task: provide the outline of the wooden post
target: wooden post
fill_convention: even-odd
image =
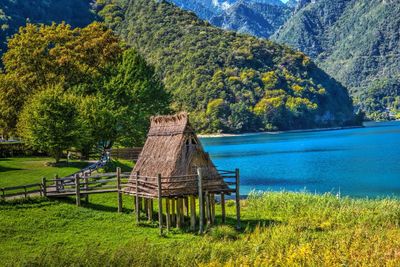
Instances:
[[[150,221],[150,223],[153,219],[153,199],[149,198],[148,200],[147,198],[147,202],[148,216],[148,221]]]
[[[162,189],[161,178],[161,174],[158,174],[158,209],[159,225],[160,235],[164,234],[163,233],[163,221],[162,204]]]
[[[121,213],[122,211],[123,206],[122,199],[121,182],[121,168],[119,167],[118,166],[116,170],[117,182],[118,198],[118,213]]]
[[[211,217],[210,200],[210,195],[207,190],[205,193],[205,199],[206,205],[205,203],[206,211],[206,219],[207,227],[209,227],[211,223]]]
[[[239,229],[241,228],[240,215],[240,184],[239,169],[235,169],[236,185],[236,206],[237,224],[237,229]]]
[[[170,199],[168,198],[166,198],[166,227],[168,232],[170,230],[171,222],[170,207]]]
[[[55,180],[56,192],[59,192],[59,183],[58,178],[59,178],[57,173],[54,178]]]
[[[2,194],[2,199],[4,202],[5,198],[5,192],[4,188],[1,188]]]
[[[176,224],[177,228],[181,228],[182,224],[181,226],[182,221],[181,216],[182,216],[181,211],[181,207],[182,199],[180,198],[178,198],[176,202],[176,215],[177,213],[176,220]]]
[[[190,201],[190,229],[193,231],[195,231],[196,223],[196,202],[195,204],[196,199],[195,196],[191,195],[189,199]]]
[[[197,169],[198,179],[198,186],[199,204],[199,216],[200,214],[199,223],[199,234],[203,234],[204,230],[204,209],[203,194],[202,175],[202,169],[200,168]]]
[[[136,193],[135,191],[136,195],[135,197],[136,199],[136,222],[139,223],[140,217],[140,208],[141,204],[139,200],[139,197],[138,192],[139,194],[138,188],[138,184],[139,172],[137,172],[136,175],[135,183],[136,185]]]
[[[182,200],[184,200],[184,212],[187,217],[189,217],[189,201],[188,197],[186,197]]]
[[[80,189],[80,178],[78,174],[76,175],[75,176],[76,198],[76,204],[77,206],[81,206],[81,202]]]
[[[225,202],[225,195],[222,191],[221,196],[221,207],[222,219],[222,223],[225,223],[226,221],[226,217]]]
[[[215,196],[214,194],[210,194],[210,198],[211,210],[211,224],[215,224]]]
[[[176,214],[175,210],[176,212],[175,206],[176,208],[175,198],[171,198],[171,223],[172,225],[176,225]]]
[[[84,173],[84,188],[87,193],[89,190],[89,180],[88,173]],[[85,202],[88,203],[89,203],[89,194],[86,194],[85,197]]]
[[[27,189],[25,185],[24,188],[24,197],[27,198]]]

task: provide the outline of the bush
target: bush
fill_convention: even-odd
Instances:
[[[21,156],[46,156],[46,153],[29,148],[26,144],[22,143],[0,143],[0,158],[12,157]]]
[[[220,225],[222,226],[217,226],[210,229],[209,234],[213,239],[218,240],[236,240],[238,237],[238,233],[233,227],[226,225]]]

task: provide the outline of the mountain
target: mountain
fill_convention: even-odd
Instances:
[[[214,25],[227,29],[234,30],[243,33],[248,33],[259,37],[263,37],[267,38],[276,32],[286,21],[290,16],[293,10],[279,1],[280,4],[274,3],[270,3],[265,1],[261,2],[251,2],[239,1],[223,11],[220,15],[215,16],[210,19],[210,22]]]
[[[400,35],[399,31],[400,25],[400,5],[392,1],[372,0],[368,1],[360,0],[319,0],[315,1],[309,1],[289,19],[281,29],[272,38],[302,51],[311,56],[324,70],[348,87],[359,107],[366,111],[369,116],[376,119],[388,117],[388,110],[398,112],[400,108]]]
[[[352,123],[353,118],[353,106],[346,89],[320,69],[305,55],[278,44],[250,36],[222,30],[199,19],[193,13],[185,11],[168,2],[162,1],[144,0],[126,1],[109,1],[99,12],[113,29],[118,34],[130,45],[138,49],[155,68],[162,78],[166,87],[172,94],[175,102],[172,108],[190,112],[196,128],[204,132],[240,132],[264,130],[279,130],[334,126]]]
[[[170,2],[186,10],[193,11],[201,18],[209,21],[214,25],[225,29],[238,31],[238,32],[251,34],[260,37],[267,38],[278,30],[285,22],[289,17],[293,11],[293,8],[285,4],[279,0],[230,0],[226,1],[216,0],[170,0]]]
[[[32,0],[28,1],[24,0],[0,0],[0,53],[6,49],[6,39],[11,36],[17,31],[19,27],[24,26],[26,22],[50,24],[50,23],[55,22],[59,23],[64,21],[75,27],[86,26],[95,19],[95,14],[91,11],[92,1],[88,0],[71,0],[67,1],[59,0]]]

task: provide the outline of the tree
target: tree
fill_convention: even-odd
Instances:
[[[78,98],[71,94],[63,92],[62,86],[58,85],[56,86],[51,86],[35,94],[29,102],[24,108],[20,116],[18,127],[19,132],[25,142],[29,145],[36,149],[48,152],[55,160],[57,164],[59,162],[63,151],[74,146],[79,146],[79,143],[87,138],[87,133],[80,120],[77,106]]]
[[[80,117],[82,123],[88,134],[88,137],[81,141],[81,148],[82,154],[86,157],[88,157],[91,151],[97,148],[101,150],[111,147],[112,143],[117,139],[118,133],[118,119],[121,118],[117,106],[113,101],[105,98],[101,94],[94,96],[88,96],[83,98],[79,103]]]
[[[153,67],[147,64],[144,58],[133,49],[128,49],[123,54],[122,62],[118,64],[112,77],[105,85],[103,94],[105,98],[113,101],[115,105],[114,110],[118,113],[117,126],[117,136],[116,140],[120,144],[126,146],[135,146],[142,145],[145,140],[147,130],[149,126],[149,120],[150,116],[158,114],[164,114],[169,112],[170,96],[164,89],[163,85],[156,75]]]
[[[28,24],[20,29],[8,43],[8,51],[4,54],[3,59],[5,74],[1,74],[0,80],[6,80],[6,84],[0,83],[2,111],[6,111],[4,131],[13,132],[13,122],[17,121],[18,115],[26,101],[40,90],[55,84],[59,84],[65,90],[79,85],[89,93],[96,92],[97,88],[102,85],[104,78],[109,76],[110,65],[116,64],[120,59],[122,51],[118,38],[102,24],[95,22],[84,28],[77,28],[73,29],[67,24],[38,25]],[[13,99],[18,95],[18,103]]]

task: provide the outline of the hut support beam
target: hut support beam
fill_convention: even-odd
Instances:
[[[225,223],[226,221],[226,217],[225,202],[225,195],[222,191],[221,196],[221,211],[222,219],[222,223]]]
[[[198,179],[198,186],[199,204],[199,216],[200,214],[199,223],[199,234],[203,234],[204,230],[204,209],[203,194],[202,175],[202,169],[200,168],[197,169]]]
[[[147,204],[148,210],[148,220],[150,223],[153,219],[153,199],[149,198],[148,200],[147,198],[148,206]]]
[[[170,206],[170,199],[168,198],[165,199],[166,203],[166,226],[168,232],[170,229],[171,223]]]
[[[189,217],[189,201],[188,197],[185,197],[184,200],[184,212],[185,216]]]
[[[164,234],[163,233],[163,221],[162,204],[162,195],[161,178],[161,174],[158,174],[157,180],[158,184],[158,209],[159,225],[160,235]]]
[[[195,231],[196,223],[196,200],[195,196],[190,196],[190,228],[193,231]]]
[[[207,220],[206,224],[208,228],[209,227],[211,223],[211,217],[210,200],[210,195],[207,190],[205,193],[205,198],[206,216]]]
[[[211,210],[211,224],[215,224],[215,196],[214,194],[210,194],[210,198]]]
[[[172,225],[176,225],[176,212],[175,214],[176,208],[175,210],[176,204],[175,204],[176,202],[174,198],[171,198],[171,221]]]
[[[176,210],[177,214],[176,223],[177,228],[181,228],[182,225],[181,224],[182,220],[181,219],[182,214],[181,213],[181,207],[182,199],[180,198],[178,198],[176,202]]]

